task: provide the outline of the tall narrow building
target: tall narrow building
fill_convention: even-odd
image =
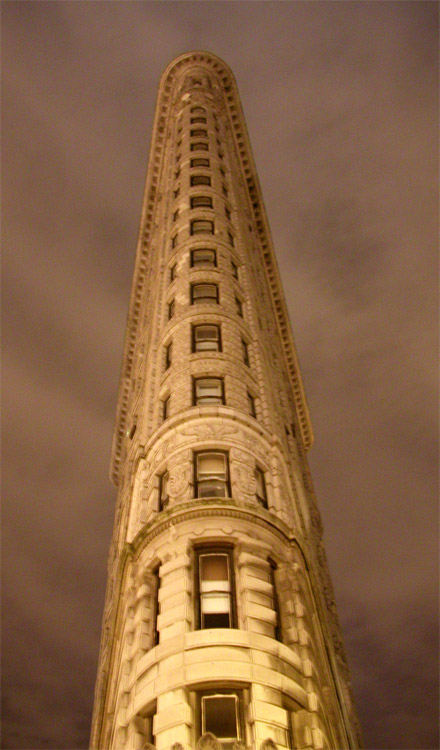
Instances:
[[[108,579],[91,740],[91,748],[142,750],[153,745],[160,750],[184,750],[229,748],[322,750],[360,747],[361,741],[322,539],[322,529],[306,459],[313,435],[266,215],[236,85],[230,69],[216,55],[196,51],[180,56],[167,67],[160,83],[127,326],[110,474],[119,491],[108,568]]]

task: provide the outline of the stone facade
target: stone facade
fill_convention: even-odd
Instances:
[[[192,52],[179,57],[166,69],[160,84],[128,321],[110,474],[118,488],[90,747],[111,750],[233,748],[317,750],[360,747],[360,737],[324,549],[321,524],[306,459],[312,433],[288,317],[257,177],[235,81],[228,67],[212,54]]]

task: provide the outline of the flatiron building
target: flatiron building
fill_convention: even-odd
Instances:
[[[181,55],[168,66],[160,82],[129,309],[112,454],[111,476],[118,489],[114,529],[108,564],[108,578],[91,739],[91,748],[122,749],[195,750],[229,748],[321,750],[362,746],[322,537],[322,526],[305,455],[313,442],[309,414],[263,201],[235,80],[225,62],[204,51]]]

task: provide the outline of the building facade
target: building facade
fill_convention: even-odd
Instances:
[[[322,539],[322,527],[305,456],[313,435],[268,224],[236,85],[230,69],[212,53],[196,52],[180,56],[169,65],[160,83],[128,319],[110,474],[119,491],[108,566],[108,580],[90,747],[111,750],[233,748],[320,750],[326,748],[358,748],[361,742]]]

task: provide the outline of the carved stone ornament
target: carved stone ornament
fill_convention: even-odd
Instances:
[[[189,467],[187,465],[176,468],[170,472],[169,487],[169,494],[171,498],[175,498],[183,493],[187,489],[190,480],[190,476]]]
[[[277,747],[275,743],[271,738],[268,738],[262,742],[260,746],[260,750],[277,750]]]
[[[200,738],[197,743],[196,750],[223,750],[220,742],[215,735],[210,732],[205,732]]]

